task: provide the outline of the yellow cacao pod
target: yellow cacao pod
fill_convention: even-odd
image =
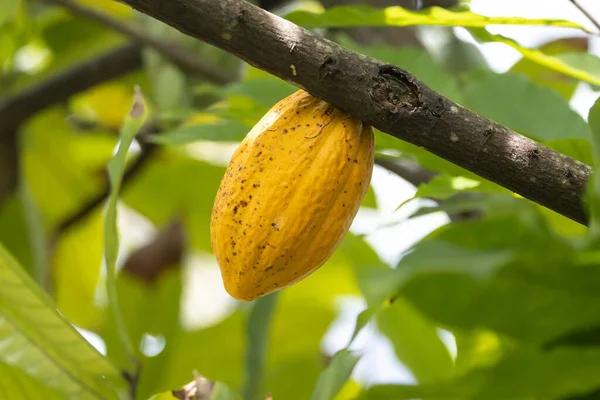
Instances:
[[[211,217],[211,243],[219,264],[225,288],[230,295],[238,300],[251,301],[300,281],[324,264],[338,246],[350,227],[369,186],[374,162],[374,139],[371,127],[300,89],[276,104],[247,135],[233,155],[217,193]]]

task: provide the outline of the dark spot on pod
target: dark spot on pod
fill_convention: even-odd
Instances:
[[[237,204],[236,206],[234,206],[233,210],[234,214],[237,214],[238,208]]]
[[[248,180],[244,179],[242,180],[241,181],[242,184],[246,182]]]
[[[229,263],[230,261],[230,259],[226,257],[226,262]]]
[[[240,188],[240,190],[244,190],[244,186],[242,185]]]
[[[342,204],[343,207],[345,207],[345,204]]]
[[[262,151],[259,151],[255,156],[255,157],[259,157],[262,153]]]
[[[287,129],[283,129],[283,134],[287,134],[288,132],[288,130]]]
[[[253,188],[257,188],[260,187],[260,184],[253,184]]]
[[[273,266],[269,266],[265,268],[264,271],[265,272],[267,272],[271,270],[272,268],[273,270]]]
[[[309,127],[310,127],[310,124],[307,124],[304,126]]]
[[[276,223],[271,223],[271,225],[275,231],[279,231],[280,230]]]
[[[269,161],[273,161],[273,157],[269,157]]]
[[[245,207],[249,204],[244,200],[242,200],[239,202],[240,206]]]
[[[296,127],[291,127],[291,130],[294,131],[295,131]]]
[[[262,168],[261,166],[259,169],[259,172],[263,172],[264,170],[263,166]]]
[[[252,199],[254,197],[251,195],[249,195],[249,199]]]
[[[276,283],[274,283],[274,287],[278,287],[278,284]]]
[[[356,164],[358,164],[357,158],[356,160],[355,158],[353,162]]]
[[[232,252],[233,256],[237,256],[237,252],[233,252],[233,254]]]
[[[347,157],[347,161],[350,162],[351,160],[351,158],[349,157]]]

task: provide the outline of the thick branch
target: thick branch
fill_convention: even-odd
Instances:
[[[423,148],[525,197],[583,224],[587,220],[582,204],[582,196],[591,168],[571,158],[567,157],[471,111],[433,91],[405,70],[355,53],[248,3],[241,0],[204,1],[200,0],[119,0],[138,10],[170,25],[185,33],[228,51],[253,65],[300,87],[372,125],[382,131]]]

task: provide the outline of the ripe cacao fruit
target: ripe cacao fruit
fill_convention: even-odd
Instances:
[[[219,264],[225,288],[230,295],[239,300],[250,301],[298,282],[322,266],[338,246],[351,225],[369,186],[374,162],[374,139],[371,127],[300,89],[276,104],[247,135],[233,155],[217,193],[211,217],[211,243]]]

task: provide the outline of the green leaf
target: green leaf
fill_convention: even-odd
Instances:
[[[248,132],[248,126],[229,120],[223,120],[215,123],[202,124],[180,127],[170,131],[150,136],[150,140],[155,143],[173,145],[179,145],[192,143],[203,140],[214,141],[220,142],[225,141],[235,142],[243,139]]]
[[[269,339],[269,333],[274,309],[276,306],[279,293],[274,293],[265,297],[258,299],[254,304],[249,316],[247,330],[248,344],[248,348],[246,356],[246,372],[245,383],[242,391],[244,400],[261,400],[264,396],[261,392],[261,388],[263,381],[264,370]]]
[[[335,354],[326,370],[320,375],[312,396],[312,400],[333,400],[338,393],[342,388],[350,376],[354,368],[360,357],[353,354],[348,350],[342,350]]]
[[[20,0],[4,0],[0,5],[0,26],[1,26],[12,18],[16,13],[20,3]]]
[[[141,90],[137,86],[131,110],[125,118],[121,128],[119,145],[116,153],[109,161],[107,166],[110,184],[110,190],[105,217],[104,240],[104,255],[107,273],[106,285],[109,307],[120,337],[120,341],[127,354],[132,357],[137,353],[127,332],[125,322],[122,318],[117,295],[116,263],[119,250],[119,234],[117,222],[117,205],[122,181],[126,166],[126,159],[129,148],[135,136],[148,117],[148,112]]]
[[[13,257],[0,244],[0,344],[0,361],[25,373],[65,396],[73,396],[86,399],[119,399],[118,391],[122,383],[119,371],[87,342],[56,310],[47,295],[39,289]]]
[[[34,400],[43,398],[49,400],[61,400],[61,395],[55,389],[45,386],[40,382],[28,375],[23,371],[0,361],[0,375],[2,378],[0,381],[0,397],[4,400]]]
[[[571,138],[589,138],[585,121],[574,111],[570,108],[567,101],[559,95],[556,91],[536,85],[525,76],[508,73],[504,74],[497,74],[490,71],[478,71],[468,74],[464,88],[465,106],[493,120],[529,137],[542,142]]]
[[[390,340],[394,347],[398,359],[411,371],[419,383],[426,383],[449,379],[453,373],[453,361],[448,350],[437,334],[435,326],[418,312],[401,297],[397,297],[391,306],[386,307],[377,314],[377,324],[379,328]]]
[[[585,329],[600,323],[600,310],[585,306],[600,294],[600,286],[594,277],[600,275],[600,266],[596,265],[574,268],[575,254],[570,244],[553,233],[533,206],[524,203],[505,215],[499,215],[482,220],[444,226],[420,243],[402,259],[393,277],[388,277],[388,281],[396,280],[398,291],[423,314],[442,326],[464,330],[479,328],[493,330],[512,338],[537,343],[548,341],[572,331]]]
[[[533,348],[522,348],[509,354],[496,365],[485,371],[488,378],[473,398],[562,398],[585,393],[600,386],[600,376],[596,373],[600,367],[600,350],[596,348],[563,347],[550,350],[545,350]],[[474,373],[481,374],[481,370]]]
[[[471,27],[485,27],[491,24],[506,25],[536,25],[574,28],[588,31],[580,25],[566,20],[538,19],[529,19],[518,17],[489,17],[480,15],[467,10],[459,11],[453,11],[438,7],[431,7],[418,11],[412,11],[399,7],[376,8],[368,6],[337,6],[320,13],[316,13],[305,11],[297,11],[287,14],[285,18],[299,25],[307,27],[345,27],[368,26],[401,26],[424,25],[456,26]]]
[[[539,50],[526,48],[521,46],[514,40],[501,35],[492,34],[481,28],[474,28],[469,30],[477,40],[485,42],[494,42],[503,43],[513,48],[522,54],[522,56],[538,64],[576,79],[596,85],[600,85],[600,75],[595,71],[595,73],[590,73],[585,70],[579,69],[572,66],[558,57],[551,56],[544,53]]]

